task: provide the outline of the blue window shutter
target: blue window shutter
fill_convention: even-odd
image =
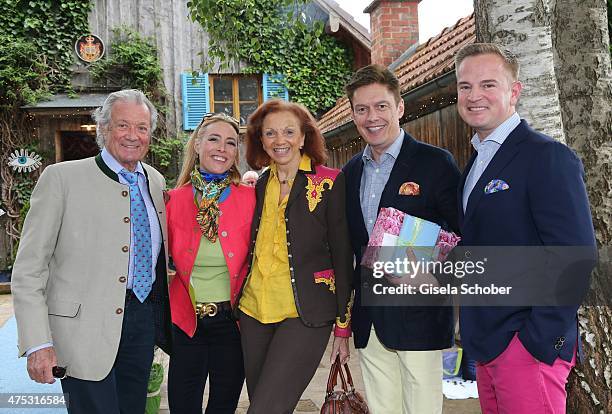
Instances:
[[[182,95],[183,117],[183,130],[194,130],[198,125],[205,114],[210,112],[209,93],[209,79],[207,73],[198,75],[195,82],[192,73],[181,73]]]
[[[270,74],[263,74],[263,101],[265,102],[273,98],[279,98],[288,101],[289,97],[288,90],[282,83],[284,76],[279,74],[274,75]]]

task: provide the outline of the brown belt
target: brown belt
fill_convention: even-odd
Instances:
[[[220,311],[231,311],[231,301],[225,301],[223,302],[214,302],[206,303],[196,302],[196,306],[195,309],[197,317],[201,319],[207,316],[212,317],[216,315]]]

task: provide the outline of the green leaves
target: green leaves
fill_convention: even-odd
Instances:
[[[88,32],[88,15],[91,5],[89,0],[65,0],[59,1],[37,0],[1,0],[0,5],[0,35],[8,36],[9,35],[32,45],[35,50],[34,54],[46,56],[48,68],[47,73],[50,89],[54,91],[65,91],[70,89],[71,66],[74,62],[73,47],[76,38],[82,34]]]
[[[228,68],[233,62],[244,62],[249,63],[244,73],[276,73],[283,74],[292,99],[305,105],[313,112],[320,112],[333,106],[338,98],[343,94],[343,87],[351,72],[352,60],[351,52],[334,39],[324,33],[324,23],[320,21],[310,22],[309,17],[304,11],[306,0],[189,0],[188,5],[192,19],[200,23],[209,36],[209,46],[208,55],[204,57],[204,72],[218,62],[222,68]]]
[[[32,103],[47,95],[49,88],[47,77],[47,67],[44,62],[44,58],[32,43],[23,40],[10,35],[0,34],[0,88],[3,92],[0,102],[0,111],[11,111],[26,103]]]
[[[163,78],[162,69],[157,58],[157,50],[153,39],[142,36],[131,28],[125,27],[113,28],[113,40],[111,44],[112,53],[105,59],[97,61],[90,66],[90,71],[94,80],[125,88],[139,88],[149,96],[159,89],[163,90]]]

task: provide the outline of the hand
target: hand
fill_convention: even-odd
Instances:
[[[408,274],[398,277],[394,275],[389,275],[385,273],[384,278],[390,283],[394,285],[409,285],[417,287],[427,283],[437,287],[439,284],[436,278],[432,274],[427,272],[424,265],[423,267],[412,267]],[[416,255],[411,247],[407,247],[405,252],[408,263],[412,266],[417,266],[428,262],[419,262]]]
[[[341,364],[347,363],[350,357],[349,345],[348,340],[349,342],[349,337],[342,337],[334,336],[334,339],[330,358],[330,362],[333,363],[335,360],[337,355],[339,355]]]
[[[52,374],[52,367],[56,366],[57,364],[56,354],[53,347],[48,347],[36,351],[30,354],[27,359],[27,370],[31,379],[39,383],[44,383],[51,384],[55,382],[55,379]]]

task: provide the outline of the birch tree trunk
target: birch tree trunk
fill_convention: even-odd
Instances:
[[[474,0],[477,42],[493,42],[502,45],[516,54],[521,62],[520,78],[524,85],[517,109],[518,113],[529,122],[531,126],[561,142],[565,142],[559,99],[559,93],[554,72],[554,59],[551,24],[551,10],[554,5],[554,0]]]
[[[584,163],[591,208],[600,254],[600,263],[593,276],[590,304],[609,304],[612,296],[612,257],[610,248],[612,240],[612,72],[610,64],[609,43],[606,5],[604,0],[474,0],[477,41],[492,41],[500,44],[517,54],[521,63],[521,78],[525,87],[517,111],[538,130],[566,143],[576,151]],[[586,359],[574,369],[568,385],[568,413],[612,413],[612,309],[608,306],[590,306],[579,309],[579,321]]]
[[[612,102],[612,73],[610,61],[607,10],[604,0],[556,0],[556,6],[553,11],[553,30],[556,76],[559,87],[562,116],[568,145],[575,149],[583,161],[598,244],[607,247],[607,251],[602,249],[600,264],[594,275],[591,303],[596,304],[610,303],[612,291],[610,246],[612,242],[612,124],[611,106]],[[612,308],[605,306],[593,306],[580,309],[579,319],[586,359],[583,364],[578,365],[570,379],[570,389],[568,401],[568,412],[612,413]]]

